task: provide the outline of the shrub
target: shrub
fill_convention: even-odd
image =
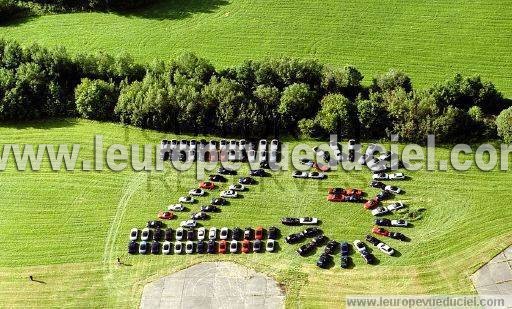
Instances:
[[[387,92],[395,90],[402,89],[406,92],[412,92],[412,83],[410,77],[402,72],[391,69],[386,73],[378,76],[373,79],[372,83],[372,87],[371,87],[374,92]]]
[[[496,119],[496,123],[498,135],[506,143],[512,143],[512,107],[509,108],[504,110],[500,113]]]
[[[79,114],[81,116],[88,119],[101,120],[113,120],[113,114],[118,96],[116,88],[114,84],[106,82],[102,80],[97,80],[83,79],[77,87],[75,91],[75,97],[76,107]]]
[[[0,0],[0,24],[25,16],[29,13],[27,9],[23,7],[18,5],[18,3],[14,0]]]

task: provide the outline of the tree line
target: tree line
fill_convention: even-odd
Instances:
[[[1,40],[0,45],[0,121],[21,121],[33,119],[77,116],[89,119],[119,122],[140,127],[180,133],[234,134],[254,137],[280,134],[323,138],[329,134],[368,139],[381,139],[392,133],[400,135],[401,140],[423,142],[426,134],[435,134],[440,141],[449,142],[472,139],[494,139],[498,134],[506,140],[512,138],[512,112],[509,108],[509,103],[491,82],[482,80],[479,76],[464,77],[459,74],[448,80],[420,90],[414,89],[410,78],[402,72],[394,70],[375,76],[369,85],[362,85],[363,75],[354,67],[330,67],[316,61],[289,58],[246,61],[239,65],[218,70],[207,60],[190,53],[186,53],[168,61],[157,61],[144,65],[136,63],[129,55],[112,56],[104,53],[82,54],[72,57],[62,48],[47,49],[36,45],[23,47],[16,42]]]

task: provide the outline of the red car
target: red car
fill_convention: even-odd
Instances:
[[[344,195],[351,196],[361,197],[363,195],[363,191],[359,189],[356,189],[348,188],[344,190]]]
[[[326,172],[330,170],[330,166],[321,164],[315,163],[313,165],[313,168],[317,169],[317,170],[322,172]]]
[[[250,249],[250,241],[246,239],[244,239],[242,243],[242,252],[245,253],[249,253]]]
[[[221,240],[219,243],[219,247],[218,252],[224,254],[226,253],[227,248],[227,244],[225,240]]]
[[[329,188],[328,190],[328,194],[332,194],[337,195],[343,194],[345,190],[342,188],[338,187],[336,188]]]
[[[374,226],[372,230],[373,233],[379,235],[387,237],[389,237],[390,233],[389,231],[383,228],[376,226]]]
[[[372,209],[378,206],[379,202],[378,199],[374,198],[369,200],[364,204],[364,208],[367,209]]]
[[[160,211],[158,214],[158,218],[162,219],[169,220],[174,218],[174,216],[173,212],[166,211],[164,212],[165,211]]]
[[[200,188],[204,189],[213,190],[215,188],[215,184],[213,182],[209,182],[210,181],[206,182],[201,182],[199,185]]]
[[[335,202],[344,202],[346,197],[340,194],[329,194],[327,198],[328,201]]]
[[[260,240],[264,239],[263,238],[263,227],[259,226],[257,228],[256,226],[255,233],[255,239]]]

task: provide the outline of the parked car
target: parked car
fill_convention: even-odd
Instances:
[[[328,194],[327,199],[328,201],[333,202],[344,202],[346,201],[346,197],[344,195],[340,194]]]
[[[300,256],[306,256],[308,255],[315,250],[316,246],[312,244],[308,243],[309,244],[305,244],[299,247],[296,251]]]
[[[238,241],[234,240],[233,239],[230,243],[230,253],[237,253],[238,251]]]
[[[176,241],[174,245],[174,253],[177,254],[182,254],[183,252],[183,245],[181,241]]]
[[[295,171],[292,173],[292,177],[297,178],[308,178],[308,173],[304,171]]]
[[[243,177],[238,180],[238,183],[244,185],[250,185],[255,184],[255,180],[253,178],[249,177]]]
[[[198,240],[204,240],[206,237],[206,229],[203,227],[199,227],[197,231],[197,236]]]
[[[133,241],[138,239],[139,230],[136,228],[132,228],[130,232],[129,239]]]
[[[217,206],[222,206],[227,204],[227,200],[223,198],[214,198],[213,200],[212,198],[211,204]]]
[[[382,201],[388,199],[392,197],[392,194],[388,191],[382,190],[384,191],[380,191],[376,196],[377,200]]]
[[[314,163],[315,162],[311,160],[306,158],[303,158],[299,160],[300,163],[307,166],[312,167]]]
[[[388,185],[384,187],[384,189],[385,191],[390,192],[396,194],[400,194],[402,193],[402,189],[396,186],[394,186]]]
[[[213,205],[203,205],[205,206],[201,206],[201,212],[218,212],[220,210],[217,206]]]
[[[406,179],[406,178],[405,174],[401,173],[396,173],[394,174],[389,174],[389,179],[392,180],[402,180]]]
[[[325,235],[322,234],[317,236],[312,239],[311,243],[318,247],[318,246],[322,246],[328,239]]]
[[[219,243],[219,253],[224,254],[226,253],[227,249],[227,242],[225,240],[221,240]]]
[[[169,211],[178,211],[180,212],[185,210],[185,207],[181,204],[171,204],[173,205],[169,205],[168,208]]]
[[[137,241],[131,240],[128,245],[128,253],[131,254],[136,254],[138,250],[138,243],[136,242]]]
[[[238,191],[243,191],[245,190],[245,186],[241,184],[233,184],[229,186],[229,190]]]
[[[245,227],[244,234],[244,239],[252,240],[253,238],[253,229],[251,227],[247,227],[246,229]]]
[[[226,178],[220,175],[216,174],[214,175],[209,175],[209,180],[213,182],[225,182],[226,180]]]
[[[153,240],[158,241],[162,239],[164,233],[162,229],[160,228],[156,228],[153,233]]]
[[[350,245],[346,242],[342,242],[340,246],[340,251],[342,256],[348,256],[350,252]]]
[[[253,243],[253,252],[258,253],[260,253],[262,248],[262,241],[258,239],[256,239]]]
[[[205,220],[209,217],[208,216],[205,212],[200,211],[202,212],[195,213],[191,213],[190,218],[193,220]]]
[[[235,198],[239,195],[238,194],[236,191],[232,190],[225,190],[221,192],[220,195],[223,198]]]
[[[322,253],[317,261],[316,265],[321,268],[328,268],[332,263],[333,259],[331,255],[324,253],[323,254]]]
[[[194,252],[194,243],[190,240],[186,242],[185,249],[186,254],[193,254]]]
[[[375,180],[386,180],[390,179],[388,174],[386,173],[375,173],[374,175],[373,173],[372,179]]]
[[[268,252],[272,252],[274,251],[276,247],[276,243],[274,239],[268,239],[266,243],[266,251]]]
[[[300,220],[301,219],[297,218],[286,217],[281,219],[282,224],[287,225],[298,225],[300,224]]]
[[[343,268],[348,268],[350,264],[350,257],[347,255],[341,255],[340,260],[340,267]]]
[[[187,231],[187,240],[192,241],[194,240],[195,236],[195,230],[193,229],[191,229]]]
[[[377,218],[379,219],[375,219],[375,224],[379,226],[391,226],[391,220],[386,218]]]
[[[303,225],[313,225],[318,224],[318,219],[314,217],[303,217],[299,218],[299,223]]]
[[[147,227],[150,228],[159,228],[163,227],[163,223],[162,221],[158,221],[154,220],[152,221],[148,221],[147,223]]]
[[[158,215],[157,215],[159,219],[168,220],[169,220],[173,219],[174,215],[173,212],[169,211],[159,211]]]
[[[384,189],[385,189],[386,185],[382,182],[378,181],[371,181],[370,186],[375,188]]]
[[[291,234],[286,237],[285,240],[287,243],[292,244],[297,243],[301,241],[305,238],[302,234],[298,233],[293,233],[295,234]]]
[[[308,178],[317,179],[323,179],[325,178],[325,174],[318,172],[311,172],[308,174]]]
[[[262,169],[258,169],[254,170],[251,170],[250,173],[251,176],[263,177],[267,176],[267,173]]]
[[[242,253],[249,253],[250,251],[250,246],[251,244],[249,240],[248,239],[244,239],[242,242]],[[238,241],[237,244],[238,246]]]
[[[397,219],[399,220],[391,220],[390,224],[391,226],[400,227],[408,227],[409,224],[408,221],[401,219]]]
[[[336,251],[340,245],[340,243],[334,240],[330,240],[326,245],[324,252],[327,254],[335,254]]]
[[[371,235],[366,235],[366,241],[375,246],[376,246],[380,243],[382,242],[380,240],[376,238]]]
[[[162,249],[162,253],[166,255],[170,254],[171,252],[171,246],[172,246],[171,242],[167,241],[166,240],[163,244]]]
[[[237,171],[223,167],[220,167],[217,172],[218,174],[227,175],[237,175]]]
[[[173,232],[172,228],[167,228],[165,231],[164,235],[164,239],[167,241],[171,241],[172,239]]]
[[[379,205],[379,201],[376,197],[365,202],[364,207],[366,209],[373,209]]]
[[[389,237],[390,233],[389,231],[381,227],[376,226],[372,228],[372,232],[375,234],[387,237]]]
[[[209,229],[208,236],[210,240],[215,240],[217,237],[217,231],[216,227],[212,227]]]
[[[160,243],[157,241],[153,241],[151,245],[151,253],[154,254],[159,254],[160,252]]]
[[[216,252],[216,241],[212,239],[211,238],[208,242],[207,247],[207,253],[211,254],[215,254]]]
[[[202,254],[204,254],[206,251],[206,243],[203,241],[201,240],[197,242],[197,250],[196,248],[197,253]]]
[[[185,220],[187,221],[182,221],[180,224],[181,227],[188,228],[193,228],[197,226],[197,221],[195,220]]]
[[[366,251],[366,247],[364,243],[363,242],[359,240],[355,240],[353,243],[355,249],[360,253],[364,251]]]
[[[373,255],[367,251],[366,250],[362,252],[361,251],[361,255],[363,259],[364,259],[367,264],[373,264],[375,261],[375,259]]]
[[[387,210],[391,212],[393,212],[403,208],[405,208],[405,204],[402,202],[395,202],[387,206]]]
[[[213,182],[205,181],[207,182],[202,181],[204,182],[200,182],[199,186],[201,189],[212,190],[215,188],[215,184]]]
[[[148,245],[146,241],[141,241],[140,245],[139,246],[139,254],[146,254],[148,249]]]
[[[229,229],[226,227],[224,227],[220,229],[220,233],[219,236],[221,240],[227,240],[229,236]]]
[[[374,216],[378,216],[387,214],[390,211],[387,208],[380,206],[371,211],[372,215]]]
[[[316,236],[321,233],[323,231],[316,227],[309,227],[302,231],[301,234],[305,237],[312,237]]]
[[[407,237],[403,234],[399,232],[390,232],[389,235],[390,238],[396,239],[402,241],[406,241],[407,239]]]
[[[195,201],[195,199],[191,196],[183,196],[179,198],[179,203],[194,203]]]
[[[205,195],[205,191],[203,189],[197,188],[198,189],[193,189],[188,192],[190,194],[188,195],[195,196],[201,196]]]
[[[382,242],[377,245],[377,248],[386,254],[390,256],[392,256],[394,254],[395,250],[388,245]]]
[[[257,240],[262,240],[264,235],[263,236],[264,232],[264,231],[263,227],[259,226],[255,228],[254,237]]]
[[[277,239],[279,231],[280,230],[276,227],[272,226],[268,228],[268,234],[267,238],[270,239]]]
[[[175,239],[180,241],[184,239],[186,237],[184,231],[185,230],[181,227],[180,227],[176,229]]]
[[[141,240],[144,241],[148,240],[150,237],[150,235],[151,233],[149,228],[144,228],[141,233]]]
[[[234,227],[232,231],[232,239],[237,240],[242,240],[243,238],[243,234],[244,234],[243,230],[237,227]]]

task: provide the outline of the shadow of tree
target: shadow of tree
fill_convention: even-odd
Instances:
[[[188,18],[197,13],[212,13],[222,6],[229,4],[229,1],[225,0],[161,0],[142,8],[115,13],[122,16],[135,17],[139,17],[148,19],[165,20],[176,20]]]

